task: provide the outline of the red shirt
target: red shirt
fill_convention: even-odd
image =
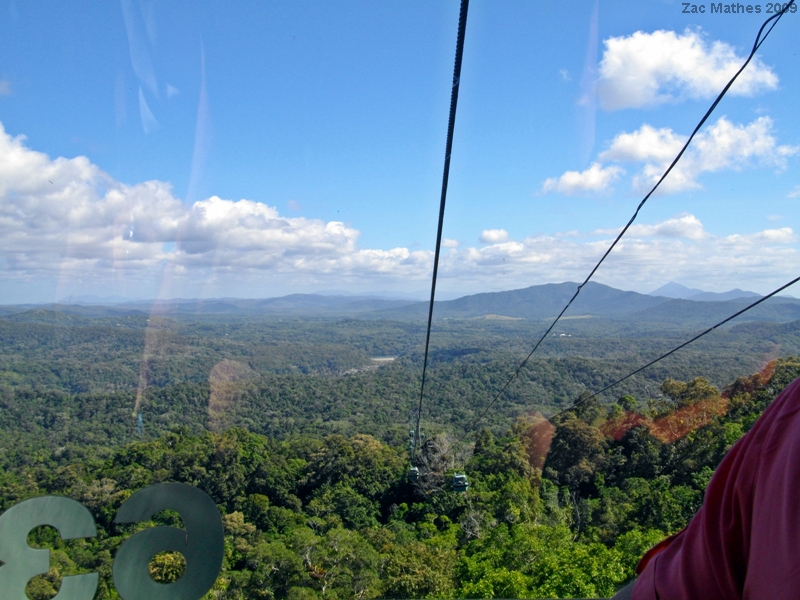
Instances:
[[[654,599],[671,600],[800,599],[800,377],[783,391],[764,412],[750,431],[737,442],[721,462],[708,486],[703,505],[684,530],[653,549],[633,589],[632,598],[636,600]]]

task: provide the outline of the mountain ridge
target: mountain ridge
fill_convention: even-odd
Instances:
[[[661,296],[676,299],[681,299],[697,301],[723,301],[732,300],[740,298],[755,298],[760,296],[759,294],[737,288],[724,292],[710,292],[694,288],[690,288],[674,282],[670,282],[647,294],[650,296]]]
[[[258,299],[223,298],[134,301],[112,305],[55,304],[6,306],[0,307],[0,314],[8,315],[46,311],[87,316],[104,316],[147,315],[180,317],[206,315],[214,317],[247,316],[310,318],[350,318],[404,320],[426,320],[428,312],[428,302],[364,296],[328,296],[317,294],[291,294],[286,296]],[[702,298],[674,298],[621,290],[595,282],[588,282],[564,317],[583,317],[698,325],[709,324],[724,319],[759,295],[737,289],[723,293],[701,292]],[[578,284],[573,281],[532,286],[515,290],[474,294],[451,300],[437,300],[434,315],[435,319],[471,319],[475,318],[524,319],[534,321],[554,319],[578,289]],[[800,300],[789,297],[775,297],[765,302],[740,319],[784,322],[800,318]]]

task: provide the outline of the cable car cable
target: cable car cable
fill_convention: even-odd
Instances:
[[[517,376],[578,296],[584,286],[588,283],[605,260],[636,219],[643,206],[653,194],[679,161],[700,129],[705,123],[738,77],[751,61],[756,52],[761,46],[784,13],[794,4],[795,0],[791,0],[780,13],[771,16],[763,23],[758,33],[752,49],[746,60],[725,86],[698,123],[685,143],[674,159],[650,191],[646,194],[637,207],[632,216],[600,259],[552,323],[536,343],[531,351],[521,363],[500,390],[468,428],[461,441],[472,432]],[[774,21],[767,31],[761,36],[770,21]]]
[[[460,82],[462,59],[469,0],[461,0],[455,58],[447,136],[438,223],[432,279],[424,358],[423,368],[415,431],[414,447],[412,451],[412,461],[419,445],[421,417],[428,360],[431,329],[439,261],[450,166],[456,112]]]
[[[690,344],[726,323],[746,312],[785,289],[800,281],[800,276],[794,279],[784,285],[716,324],[651,361],[619,379],[586,397],[582,398],[575,402],[570,406],[547,418],[551,420],[573,409],[635,375]]]

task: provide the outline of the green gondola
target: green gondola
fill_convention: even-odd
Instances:
[[[453,477],[453,490],[457,492],[465,492],[469,489],[469,484],[468,479],[466,474],[455,474]]]

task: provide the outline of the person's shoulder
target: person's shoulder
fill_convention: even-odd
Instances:
[[[748,435],[764,437],[774,444],[787,434],[794,436],[800,429],[800,376],[779,393],[758,419]]]
[[[630,600],[634,597],[632,595],[634,586],[636,582],[635,580],[619,590],[613,597],[612,600]]]

